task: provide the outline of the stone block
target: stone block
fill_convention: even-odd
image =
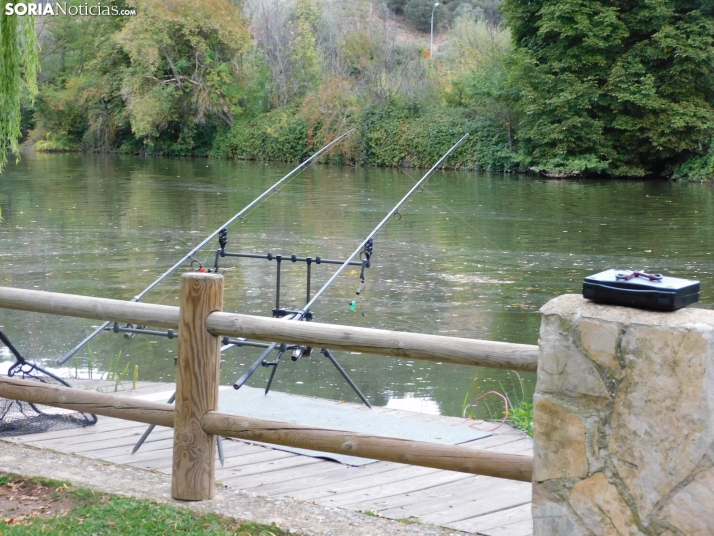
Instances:
[[[617,325],[582,319],[578,325],[581,338],[581,343],[587,355],[594,361],[604,368],[613,378],[620,379],[622,375],[622,368],[618,359],[617,352],[619,329]]]
[[[561,507],[552,502],[546,502],[543,504],[533,508],[534,536],[578,536],[583,533],[576,530],[575,526],[566,513]]]
[[[629,489],[638,506],[640,516],[646,521],[659,501],[669,493],[692,472],[706,454],[714,439],[714,411],[709,394],[714,393],[713,374],[706,374],[706,365],[712,356],[709,342],[702,332],[673,331],[664,327],[634,326],[626,329],[621,346],[628,365],[614,401],[611,420],[612,433],[609,438],[609,450],[619,474]]]
[[[682,532],[686,536],[714,535],[714,467],[697,474],[693,481],[686,486],[674,496],[664,509],[661,517]]]
[[[610,395],[599,373],[591,360],[586,357],[575,343],[571,334],[571,329],[564,329],[563,324],[568,325],[567,319],[554,315],[543,318],[541,326],[541,349],[537,376],[538,388],[540,393],[558,393],[574,397],[599,398],[605,403],[609,401]]]
[[[610,483],[601,471],[588,478],[579,482],[573,487],[570,497],[570,503],[584,524],[597,536],[639,536],[644,535],[636,525],[633,514],[625,502],[620,496],[616,487]]]
[[[547,399],[537,395],[534,400],[534,481],[543,481],[553,479],[583,477],[587,476],[588,468],[585,443],[585,427],[580,418]]]
[[[687,308],[673,312],[657,312],[593,303],[577,295],[563,295],[542,307],[541,351],[535,397],[534,474],[534,536],[586,535],[671,536],[714,536],[714,310]]]

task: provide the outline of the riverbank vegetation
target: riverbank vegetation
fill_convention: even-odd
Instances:
[[[473,136],[449,163],[454,168],[537,172],[553,176],[660,177],[701,180],[714,178],[714,8],[709,1],[640,0],[620,5],[598,0],[451,0],[434,7],[432,0],[404,0],[339,2],[334,0],[185,0],[176,4],[153,0],[133,0],[136,17],[50,17],[38,21],[41,66],[38,99],[23,106],[22,126],[26,141],[40,150],[77,150],[295,161],[302,159],[346,129],[356,125],[359,133],[330,155],[332,161],[340,164],[428,167],[466,131]],[[429,33],[432,11],[437,31],[434,56],[430,54]],[[130,0],[115,0],[121,9]]]

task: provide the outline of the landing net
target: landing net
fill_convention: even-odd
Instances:
[[[25,402],[0,397],[0,437],[16,436],[69,429],[94,425],[97,421],[97,417],[91,414]],[[25,380],[35,381],[50,385],[58,385],[72,387],[67,382],[39,366],[29,362],[20,356],[0,331],[0,337],[13,353],[17,360],[8,370],[7,376]]]

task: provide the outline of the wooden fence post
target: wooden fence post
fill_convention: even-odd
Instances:
[[[187,273],[182,276],[181,287],[175,414],[172,480],[172,497],[181,500],[205,500],[213,498],[216,449],[216,437],[205,433],[201,427],[200,421],[205,412],[218,409],[218,392],[220,373],[220,338],[209,333],[206,328],[206,318],[213,312],[222,310],[223,296],[223,277],[217,274]]]

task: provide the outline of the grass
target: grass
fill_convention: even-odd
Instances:
[[[122,352],[121,349],[115,358],[110,358],[109,365],[106,375],[106,380],[114,382],[113,391],[118,392],[129,372],[131,364],[127,362],[123,369],[121,367]],[[87,374],[87,379],[93,379],[94,375],[94,368],[95,358],[92,352],[90,344],[87,348],[88,357],[86,358]],[[133,388],[136,389],[136,385],[138,381],[139,368],[136,364],[132,370],[132,377],[131,379]],[[73,361],[75,378],[80,378],[80,366],[78,358],[74,357]],[[99,379],[105,379],[105,373],[102,373]]]
[[[128,372],[131,363],[127,363],[122,372],[119,372],[120,368],[120,363],[122,355],[122,351],[120,350],[116,358],[110,360],[109,370],[107,376],[107,380],[111,381],[115,381],[114,392],[118,392],[119,387]]]
[[[517,372],[513,371],[509,375],[511,383],[511,388],[510,392],[514,393],[513,400],[509,399],[509,409],[508,422],[513,426],[523,431],[530,436],[533,437],[533,409],[532,396],[527,398],[522,377]],[[499,382],[501,388],[505,391],[503,385]],[[517,385],[514,379],[514,374],[517,379]]]
[[[71,508],[66,512],[55,512],[49,517],[30,515],[13,518],[5,511],[0,519],[0,532],[3,536],[37,534],[90,536],[97,535],[118,535],[149,536],[166,534],[260,536],[288,536],[285,532],[274,526],[255,524],[213,514],[198,514],[186,508],[156,503],[152,501],[121,497],[81,488],[71,488],[67,483],[40,479],[24,479],[15,475],[1,475],[0,487],[34,484],[46,488],[46,503],[50,505],[58,501],[70,502]],[[2,504],[7,508],[7,500]]]
[[[532,397],[527,396],[523,379],[517,372],[511,371],[509,378],[511,382],[510,389],[506,389],[501,381],[499,381],[501,392],[491,391],[480,396],[470,402],[470,392],[467,392],[463,404],[462,413],[465,418],[477,419],[473,411],[476,401],[486,396],[491,394],[499,396],[504,402],[505,411],[499,413],[505,416],[506,422],[512,426],[523,431],[530,436],[533,437],[533,410]],[[489,405],[484,404],[489,413],[489,420],[498,420],[495,416]],[[512,393],[511,396],[505,393]]]
[[[421,524],[420,520],[418,517],[412,516],[411,517],[398,519],[399,522],[409,524]]]

